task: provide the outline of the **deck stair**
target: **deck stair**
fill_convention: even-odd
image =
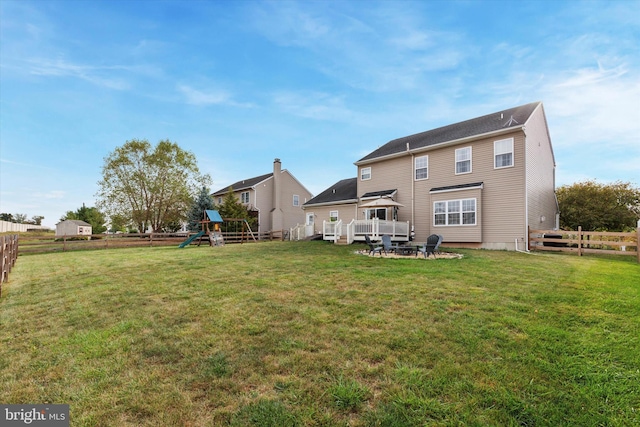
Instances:
[[[347,245],[349,244],[348,239],[346,235],[343,235],[339,237],[335,242],[336,245]]]

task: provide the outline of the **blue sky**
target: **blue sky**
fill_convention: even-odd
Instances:
[[[44,224],[53,227],[66,211],[94,205],[104,157],[130,139],[147,139],[153,144],[165,138],[196,154],[201,172],[211,174],[214,191],[236,181],[270,172],[275,158],[315,195],[340,179],[357,176],[353,163],[389,140],[535,101],[544,103],[557,164],[557,186],[590,179],[606,182],[619,180],[640,183],[640,1],[360,1],[209,1],[111,0],[107,1],[1,0],[0,9],[0,212],[45,215]]]

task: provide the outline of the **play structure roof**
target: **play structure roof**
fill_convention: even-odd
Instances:
[[[216,223],[222,223],[224,222],[222,218],[217,210],[206,210],[206,214],[211,222]]]

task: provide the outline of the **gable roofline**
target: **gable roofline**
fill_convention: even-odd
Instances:
[[[253,188],[259,184],[263,183],[268,180],[273,178],[273,172],[270,173],[238,181],[215,192],[210,195],[214,196],[218,196],[226,194],[229,190],[230,187],[233,188],[233,192],[245,190]]]
[[[427,151],[449,145],[461,144],[472,140],[524,130],[526,124],[537,109],[543,104],[539,101],[515,107],[419,133],[395,139],[390,141],[354,163],[359,166],[379,161]]]
[[[555,169],[556,164],[555,155],[553,148],[553,144],[551,142],[551,137],[549,131],[548,123],[546,117],[543,104],[541,101],[538,106],[534,110],[525,123],[525,126],[538,110],[541,110],[542,118],[544,122],[544,125],[547,138],[548,139],[551,152],[551,155]],[[523,129],[524,131],[524,126]]]
[[[306,188],[293,174],[286,169],[284,169],[280,172],[282,173],[286,173],[285,172],[301,187],[313,197],[313,193]]]
[[[212,197],[223,196],[228,192],[230,187],[232,187],[234,192],[246,190],[251,189],[255,189],[258,185],[262,184],[271,179],[273,179],[273,172],[248,179],[238,181],[211,194]],[[281,174],[286,173],[299,185],[306,191],[310,194],[312,194],[293,174],[286,169],[281,170]]]

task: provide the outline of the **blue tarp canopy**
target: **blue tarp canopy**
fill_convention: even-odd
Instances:
[[[207,216],[211,222],[216,223],[222,223],[224,222],[222,218],[217,210],[205,210]]]

